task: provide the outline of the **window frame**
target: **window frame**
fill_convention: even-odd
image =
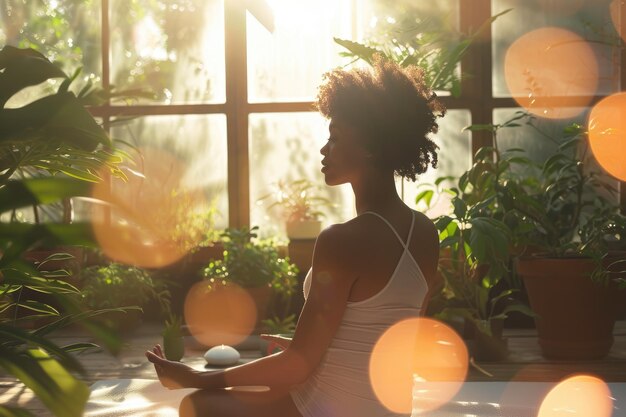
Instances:
[[[91,108],[92,114],[103,119],[103,127],[108,131],[110,127],[110,119],[115,116],[133,116],[206,114],[224,114],[227,120],[228,206],[229,227],[249,226],[250,216],[249,115],[253,113],[284,113],[313,111],[313,102],[274,102],[248,103],[247,66],[246,6],[244,2],[224,0],[225,81],[226,102],[218,104],[204,104],[114,105],[108,102],[100,106]],[[473,74],[472,78],[463,77],[461,96],[456,98],[445,96],[440,98],[448,109],[469,110],[472,124],[489,124],[493,122],[493,110],[500,108],[519,107],[513,98],[494,97],[492,86],[493,69],[492,64],[492,33],[489,25],[470,47],[461,63],[464,73]],[[459,0],[459,24],[461,33],[469,33],[491,17],[491,0]],[[110,0],[101,0],[102,59],[102,85],[106,90],[111,86],[110,73]],[[491,143],[490,132],[471,132],[472,157],[479,148]],[[626,61],[626,49],[620,48],[620,87],[626,84],[626,71],[622,70]],[[621,211],[626,213],[626,183],[621,180],[619,189]],[[607,96],[598,95],[592,97],[590,107]],[[620,6],[621,21],[626,22],[626,7]],[[354,11],[358,0],[351,0]]]

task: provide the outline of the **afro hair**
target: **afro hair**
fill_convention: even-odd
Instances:
[[[393,169],[395,174],[413,181],[430,166],[436,168],[438,147],[428,136],[438,131],[437,118],[445,116],[445,108],[430,89],[425,84],[422,70],[416,66],[402,67],[390,60],[378,56],[373,59],[372,68],[336,69],[325,74],[323,83],[319,88],[315,107],[326,118],[340,120],[350,125],[361,133],[365,141],[364,147],[372,153],[376,161],[385,169]]]

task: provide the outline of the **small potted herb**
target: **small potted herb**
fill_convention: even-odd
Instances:
[[[285,222],[287,236],[290,240],[295,239],[315,239],[321,230],[321,219],[323,216],[322,208],[332,206],[331,202],[326,198],[321,196],[318,189],[311,181],[304,179],[290,181],[280,181],[276,184],[275,191],[261,198],[260,201],[269,198],[275,200],[267,207],[270,209],[277,207],[281,210],[281,214]]]
[[[182,330],[182,320],[180,316],[174,315],[170,315],[170,317],[166,320],[164,329],[162,333],[163,339],[163,348],[165,356],[168,360],[179,361],[183,358],[185,348],[183,331]]]

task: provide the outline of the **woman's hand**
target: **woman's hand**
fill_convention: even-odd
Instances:
[[[261,339],[268,341],[269,345],[267,349],[269,355],[274,349],[274,347],[278,347],[283,350],[285,350],[290,346],[291,340],[293,339],[278,335],[260,334]]]
[[[190,367],[182,363],[168,360],[164,356],[161,346],[157,344],[151,351],[146,351],[146,356],[149,361],[153,363],[159,379],[162,385],[169,389],[191,388],[197,386],[197,381],[199,373]]]

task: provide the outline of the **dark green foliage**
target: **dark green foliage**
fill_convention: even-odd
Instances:
[[[291,263],[289,258],[281,257],[275,242],[271,240],[259,240],[256,233],[258,226],[250,229],[228,229],[224,232],[222,240],[224,247],[223,260],[213,260],[202,272],[203,276],[216,284],[225,283],[233,283],[245,288],[268,287],[272,288],[270,317],[262,322],[268,330],[292,330],[295,325],[295,317],[289,314],[292,298],[297,282],[298,270],[297,266]]]
[[[89,309],[99,309],[135,306],[144,307],[151,301],[157,301],[163,313],[169,312],[170,294],[165,282],[153,279],[146,270],[133,266],[112,263],[105,266],[94,266],[84,269],[80,274],[82,285],[81,297]]]
[[[122,344],[112,332],[94,320],[96,316],[115,309],[91,311],[84,309],[80,302],[80,290],[67,282],[71,273],[63,269],[46,271],[44,265],[48,262],[68,259],[71,255],[59,252],[40,263],[38,268],[22,259],[25,252],[42,246],[77,245],[96,246],[89,225],[77,223],[70,224],[48,223],[33,224],[16,222],[16,211],[26,207],[57,204],[72,197],[89,195],[87,182],[98,182],[101,168],[123,177],[118,167],[123,155],[112,148],[113,143],[83,105],[90,92],[84,89],[78,95],[68,90],[78,72],[69,78],[57,67],[36,51],[5,46],[0,52],[0,195],[0,332],[0,367],[29,387],[55,416],[80,417],[88,395],[88,387],[72,374],[83,370],[73,354],[96,346],[92,344],[77,344],[59,347],[48,339],[51,333],[71,324],[81,324],[112,352],[117,352]],[[25,88],[36,85],[51,78],[64,78],[56,91],[20,108],[6,108],[7,101]],[[29,415],[23,409],[0,406],[0,415],[15,416]],[[44,295],[43,299],[35,298],[36,293]]]
[[[361,43],[342,39],[334,38],[335,42],[348,50],[341,55],[357,60],[361,59],[371,65],[376,54],[381,55],[405,67],[411,65],[420,67],[423,71],[427,87],[434,91],[448,91],[454,98],[461,95],[461,77],[458,66],[470,46],[483,31],[493,23],[496,19],[510,11],[510,9],[488,19],[473,33],[464,35],[444,26],[434,19],[419,19],[413,16],[403,16],[397,19],[401,22],[384,29],[384,33],[378,35],[383,41],[371,40]]]
[[[222,236],[222,242],[224,246],[224,253],[223,260],[214,260],[203,270],[202,274],[205,278],[234,283],[243,287],[257,287],[268,286],[278,293],[292,295],[295,286],[298,270],[296,266],[290,263],[288,258],[280,257],[276,244],[270,240],[259,240],[256,233],[258,226],[251,229],[227,229]]]

